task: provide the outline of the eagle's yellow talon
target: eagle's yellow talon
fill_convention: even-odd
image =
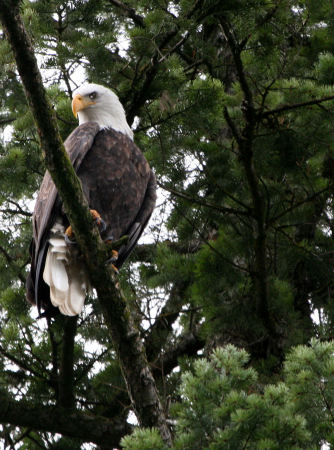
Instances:
[[[96,222],[98,226],[103,222],[101,217],[99,213],[95,210],[90,210],[90,212],[93,218]],[[67,236],[68,240],[74,240],[74,233],[72,228],[71,225],[65,230],[65,235]]]
[[[74,234],[74,233],[71,226],[69,226],[65,231],[65,235],[69,238],[73,238]]]
[[[90,212],[93,218],[99,226],[101,223],[101,217],[99,213],[95,210],[90,210]]]

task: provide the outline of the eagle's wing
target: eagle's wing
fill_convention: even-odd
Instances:
[[[54,223],[56,218],[60,213],[62,206],[57,190],[48,171],[46,171],[36,201],[33,216],[33,238],[30,245],[31,265],[31,269],[26,282],[26,295],[29,302],[37,304],[38,308],[49,305],[48,300],[44,301],[42,300],[48,297],[48,286],[46,286],[42,278],[43,271],[48,245],[48,239],[50,230]],[[98,124],[94,122],[88,122],[76,128],[69,136],[64,143],[65,148],[75,169],[79,167],[86,154],[90,149],[93,143],[95,137],[99,130]]]
[[[119,250],[118,258],[114,265],[119,269],[130,254],[134,248],[144,229],[152,213],[155,206],[156,198],[156,179],[154,174],[151,170],[146,190],[145,196],[143,202],[137,215],[132,225],[129,230],[125,233],[129,238],[127,244],[121,247]]]

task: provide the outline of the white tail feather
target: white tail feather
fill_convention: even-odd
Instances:
[[[51,275],[52,279],[51,283],[55,288],[58,291],[64,292],[68,291],[69,287],[69,282],[65,264],[66,264],[66,260],[58,259],[57,256],[52,252],[50,256],[51,268]]]
[[[88,286],[87,279],[83,265],[77,257],[77,248],[67,246],[64,237],[64,227],[60,222],[56,221],[55,225],[51,230],[51,236],[49,240],[49,245],[43,275],[43,279],[50,287],[50,299],[53,305],[58,307],[62,314],[71,316],[79,314],[83,307]]]

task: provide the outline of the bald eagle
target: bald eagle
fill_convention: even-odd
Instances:
[[[124,109],[115,93],[101,85],[86,84],[75,91],[72,103],[72,109],[75,116],[79,118],[79,125],[64,142],[65,148],[81,182],[84,194],[92,211],[100,226],[101,237],[106,240],[117,240],[126,234],[129,240],[119,249],[114,265],[116,270],[120,268],[133,249],[142,233],[154,209],[156,197],[156,184],[155,177],[145,158],[133,141],[133,134],[126,120]],[[33,216],[33,237],[30,248],[31,258],[31,269],[27,279],[26,289],[27,299],[38,307],[40,314],[48,316],[56,314],[57,310],[66,315],[76,315],[81,312],[89,284],[89,280],[77,246],[67,242],[72,238],[68,220],[64,211],[62,203],[49,173],[46,172],[37,198]]]

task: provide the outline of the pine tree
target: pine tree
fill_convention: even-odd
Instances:
[[[277,449],[316,449],[323,440],[333,445],[333,427],[332,410],[334,390],[333,381],[333,343],[321,343],[312,339],[310,347],[298,346],[288,354],[284,369],[282,381],[264,386],[260,383],[258,374],[253,368],[245,367],[249,360],[249,355],[243,350],[239,350],[232,345],[215,349],[212,353],[210,359],[199,359],[194,362],[193,372],[185,371],[181,378],[179,390],[180,400],[175,406],[172,414],[175,419],[175,439],[173,448],[178,449]],[[146,449],[167,449],[157,431],[137,429],[131,436],[123,437],[122,444],[125,450]]]
[[[223,1],[75,0],[32,1],[0,0],[0,18],[3,4],[20,5],[20,13],[31,38],[49,98],[55,111],[63,140],[77,126],[69,105],[73,90],[82,79],[112,87],[119,96],[135,133],[135,140],[155,170],[159,185],[159,201],[145,240],[141,242],[120,275],[120,282],[137,323],[162,402],[171,419],[175,448],[318,448],[324,442],[333,443],[332,345],[334,313],[332,304],[333,270],[333,178],[334,22],[331,2],[276,0]],[[46,169],[37,131],[6,35],[0,30],[0,128],[6,132],[0,143],[0,328],[0,429],[5,448],[80,448],[86,442],[87,447],[119,448],[122,442],[126,448],[165,448],[158,431],[137,428],[132,439],[128,435],[136,428],[127,421],[132,407],[112,340],[95,295],[87,299],[85,312],[76,319],[35,320],[36,310],[25,302],[24,285],[29,263],[28,248],[31,235],[31,204]]]

